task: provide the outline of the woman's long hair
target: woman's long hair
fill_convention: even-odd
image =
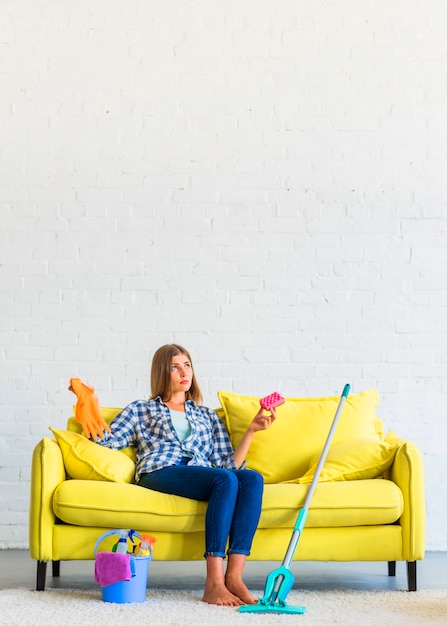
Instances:
[[[151,369],[151,400],[159,396],[165,401],[169,401],[172,392],[171,385],[172,358],[181,354],[187,357],[191,364],[193,376],[190,389],[185,393],[185,400],[192,400],[199,406],[202,402],[202,394],[196,379],[191,357],[187,350],[178,344],[167,344],[158,348],[153,357]]]

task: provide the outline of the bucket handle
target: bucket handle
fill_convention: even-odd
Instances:
[[[117,530],[110,530],[105,533],[101,536],[100,536],[96,542],[94,549],[94,554],[96,558],[97,551],[100,544],[105,538],[111,535],[116,535],[121,531]],[[141,542],[141,535],[137,532],[132,530],[132,535],[140,539]]]

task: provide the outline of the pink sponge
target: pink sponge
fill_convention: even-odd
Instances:
[[[260,406],[266,410],[270,410],[270,409],[281,405],[285,403],[285,398],[277,392],[270,393],[271,394],[260,399]]]

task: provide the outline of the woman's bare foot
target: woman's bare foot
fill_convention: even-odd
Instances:
[[[202,600],[209,604],[214,604],[220,606],[240,606],[245,603],[237,596],[233,594],[224,584],[207,584],[204,593]]]
[[[207,568],[207,575],[204,594],[202,600],[207,603],[222,606],[240,606],[244,603],[226,587],[223,566],[223,558],[210,555],[206,558]]]
[[[232,577],[226,576],[225,584],[228,590],[233,594],[238,597],[243,604],[256,604],[257,600],[251,593],[248,589],[244,582],[239,578]]]

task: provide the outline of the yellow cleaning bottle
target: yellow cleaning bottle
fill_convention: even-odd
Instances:
[[[152,552],[153,546],[156,541],[156,538],[148,534],[141,534],[141,540],[140,545],[136,548],[135,553],[135,557],[143,557],[150,556]]]

